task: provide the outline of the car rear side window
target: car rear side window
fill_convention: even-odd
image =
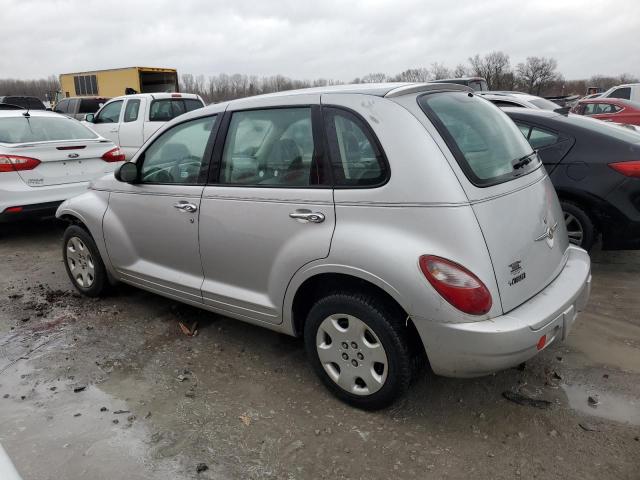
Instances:
[[[89,113],[93,113],[97,112],[102,105],[108,100],[104,99],[96,99],[90,98],[92,99],[81,99],[80,105],[78,113],[84,114]]]
[[[66,117],[58,116],[46,117],[32,116],[28,118],[21,116],[19,117],[0,118],[0,142],[5,143],[22,143],[33,142],[66,140],[89,139],[98,138],[94,132],[75,120]]]
[[[383,184],[387,179],[389,170],[383,153],[371,131],[364,121],[351,112],[337,108],[328,107],[323,109],[325,127],[329,142],[329,148],[334,184],[339,187],[369,187]]]
[[[417,101],[445,141],[467,178],[476,186],[485,187],[508,181],[517,176],[528,173],[539,167],[540,163],[522,133],[506,114],[489,102],[469,92],[436,92],[422,95]]]
[[[631,96],[631,88],[629,87],[622,87],[624,88],[619,88],[615,90],[610,94],[609,93],[608,97],[613,98],[618,98],[625,99],[629,100]]]
[[[294,107],[234,112],[230,121],[221,163],[219,183],[232,185],[286,187],[306,187],[324,184],[318,164],[320,160],[316,154],[312,124],[312,112],[310,107]]]
[[[165,122],[185,113],[203,107],[202,101],[195,99],[172,98],[152,100],[149,116],[149,121],[160,121]]]
[[[536,127],[532,127],[528,139],[530,144],[532,148],[537,149],[545,147],[553,144],[558,141],[558,135],[552,132],[542,129]]]

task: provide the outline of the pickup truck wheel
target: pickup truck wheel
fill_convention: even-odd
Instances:
[[[321,299],[311,308],[305,324],[304,335],[306,349],[312,366],[327,388],[339,398],[356,407],[371,410],[385,408],[407,391],[412,375],[412,358],[405,328],[399,315],[387,308],[373,296],[365,294],[335,293]]]
[[[595,227],[593,222],[586,211],[582,207],[570,202],[562,201],[561,207],[563,211],[565,223],[570,243],[578,246],[588,251],[590,251],[595,241],[596,233]]]
[[[63,238],[63,257],[66,271],[75,288],[81,293],[90,297],[97,297],[103,295],[106,291],[109,285],[106,270],[103,263],[96,245],[89,233],[84,229],[76,225],[70,225],[65,231]]]

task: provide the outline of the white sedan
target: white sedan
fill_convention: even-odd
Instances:
[[[90,181],[114,170],[124,161],[124,154],[116,145],[75,120],[59,114],[46,111],[0,110],[0,223],[30,217],[42,217],[52,215],[61,202],[86,190]]]

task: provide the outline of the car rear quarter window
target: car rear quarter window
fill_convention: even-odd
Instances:
[[[334,184],[339,187],[369,187],[383,184],[387,180],[389,171],[383,152],[370,129],[362,119],[350,112],[342,109],[329,107],[323,109],[325,127],[329,143],[329,154],[331,162]]]
[[[18,117],[0,118],[0,142],[5,143],[21,143],[51,141],[67,140],[90,139],[97,138],[97,135],[91,130],[82,125],[81,123],[67,117],[58,116],[46,117],[32,116],[28,119],[22,116]]]
[[[469,92],[435,92],[419,96],[418,103],[441,135],[468,179],[477,187],[485,187],[505,182],[534,170],[540,165],[539,159],[533,154],[532,148],[518,128],[505,113],[491,103]]]

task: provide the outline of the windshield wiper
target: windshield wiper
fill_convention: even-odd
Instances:
[[[532,159],[531,157],[536,154],[535,150],[531,152],[531,153],[513,161],[512,164],[514,170],[519,170],[517,169],[523,168],[530,163],[531,163]]]

